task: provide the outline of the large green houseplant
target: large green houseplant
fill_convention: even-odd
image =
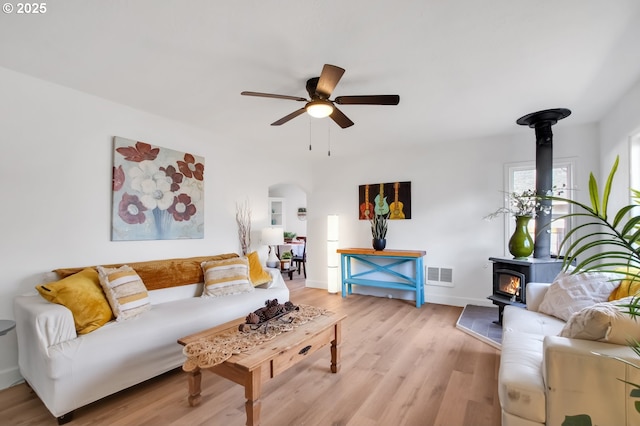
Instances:
[[[561,217],[584,219],[584,223],[580,224],[569,231],[561,243],[561,250],[564,254],[564,265],[565,269],[575,261],[577,271],[619,272],[625,268],[640,268],[640,215],[638,211],[638,198],[639,191],[631,190],[636,202],[623,207],[610,219],[608,212],[608,205],[613,179],[617,170],[619,159],[617,157],[610,172],[601,197],[595,177],[591,173],[589,183],[589,193],[591,206],[570,199],[554,196],[544,197],[554,200],[569,203],[575,207],[575,211]],[[639,274],[628,271],[632,278],[640,279]],[[580,255],[585,258],[579,259]]]
[[[601,194],[596,178],[591,173],[589,181],[590,206],[570,199],[557,196],[546,196],[542,198],[569,203],[574,211],[560,218],[574,218],[582,222],[567,232],[562,242],[560,250],[564,257],[563,270],[568,270],[571,264],[575,263],[574,273],[590,271],[622,274],[629,281],[640,281],[640,191],[632,189],[631,194],[634,201],[618,210],[612,217],[608,213],[608,204],[614,177],[618,167],[619,158],[616,158]],[[566,416],[563,426],[592,426],[591,417],[587,414],[575,416]],[[635,296],[628,305],[622,305],[631,316],[640,316],[640,297]],[[640,398],[640,385],[619,379],[634,388],[629,395],[633,398]],[[629,346],[640,359],[640,341],[629,341]],[[638,369],[640,366],[618,358],[619,361]],[[640,414],[640,401],[635,401],[635,408]]]

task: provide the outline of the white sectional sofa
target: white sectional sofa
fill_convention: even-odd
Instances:
[[[567,334],[566,323],[561,319],[539,312],[541,304],[550,287],[549,283],[529,283],[526,288],[527,309],[507,305],[504,311],[502,349],[499,376],[499,392],[503,426],[561,426],[567,416],[589,415],[593,425],[640,425],[640,416],[633,404],[640,400],[629,396],[633,387],[620,380],[624,380],[640,384],[640,370],[607,356],[615,356],[639,365],[640,360],[624,342],[627,335],[640,335],[640,322],[635,323],[633,319],[618,317],[600,322],[599,330],[587,330],[590,319],[586,315],[607,304],[603,303],[582,310],[580,316],[574,316],[569,321],[581,328],[582,338],[559,337]],[[627,328],[621,329],[618,320],[622,321]]]
[[[47,301],[37,293],[16,297],[14,304],[21,374],[52,414],[57,417],[60,424],[67,422],[73,417],[73,410],[180,366],[185,359],[177,339],[246,315],[264,305],[266,300],[277,299],[281,304],[289,299],[289,292],[278,269],[268,269],[273,281],[248,293],[228,295],[214,298],[201,298],[203,282],[194,282],[186,272],[182,274],[182,268],[199,266],[204,257],[133,263],[129,263],[146,283],[142,270],[150,266],[153,273],[161,278],[174,277],[172,283],[160,283],[160,287],[147,292],[152,308],[137,317],[122,321],[111,321],[91,333],[77,335],[71,311],[64,306]],[[64,276],[74,271],[70,270],[58,270],[59,275]],[[183,275],[187,282],[180,282]]]

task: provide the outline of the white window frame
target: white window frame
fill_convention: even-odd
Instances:
[[[629,178],[630,180],[629,185],[631,189],[640,190],[640,130],[633,135],[629,138]],[[630,203],[633,203],[634,201],[632,197],[631,192],[629,192]]]
[[[504,167],[504,181],[503,185],[505,194],[511,194],[514,190],[514,181],[513,176],[515,171],[533,170],[535,173],[536,165],[535,161],[526,161],[528,162],[506,163]],[[572,191],[576,164],[575,158],[564,158],[554,159],[553,164],[553,168],[565,167],[568,169],[567,178],[567,189],[560,195],[565,198],[573,199]],[[504,227],[505,231],[505,239],[504,244],[505,255],[508,251],[507,248],[509,239],[515,230],[515,220],[509,215],[505,215]],[[535,220],[531,220],[529,224],[531,235],[535,236]],[[573,224],[570,217],[565,224],[566,229],[571,229]],[[551,246],[551,256],[559,255],[554,250],[556,247]],[[569,206],[569,212],[573,211],[570,204]],[[535,186],[529,189],[535,190]],[[505,201],[505,207],[507,207],[507,201]],[[638,146],[640,150],[640,142]]]

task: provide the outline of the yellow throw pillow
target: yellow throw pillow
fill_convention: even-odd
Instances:
[[[124,265],[118,268],[106,268],[98,265],[99,280],[110,304],[117,321],[122,321],[136,316],[150,309],[151,307],[146,287],[136,272],[129,265]]]
[[[611,293],[608,300],[611,301],[618,300],[629,296],[633,296],[637,295],[640,291],[640,270],[636,268],[632,268],[627,271],[623,272],[637,275],[635,277],[629,276],[625,278],[620,281],[620,285],[615,289]]]
[[[235,294],[245,293],[255,291],[249,280],[248,271],[248,263],[247,259],[239,258],[231,259],[202,262],[202,267],[204,275],[204,287],[202,297],[216,297]]]
[[[255,251],[247,255],[249,266],[249,277],[251,282],[254,287],[260,285],[268,283],[272,280],[271,274],[263,269],[260,261],[258,253]]]
[[[85,334],[95,330],[110,321],[113,317],[113,313],[102,289],[99,282],[98,272],[91,268],[87,268],[77,273],[69,276],[59,281],[36,286],[37,291],[48,301],[66,306],[72,313],[77,334]]]

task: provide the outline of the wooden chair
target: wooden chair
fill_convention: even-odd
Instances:
[[[304,236],[300,236],[296,239],[303,241],[303,247],[302,256],[294,255],[292,258],[292,262],[297,268],[299,275],[301,268],[303,272],[306,280],[306,276],[307,278],[306,271],[306,250],[307,238]]]

